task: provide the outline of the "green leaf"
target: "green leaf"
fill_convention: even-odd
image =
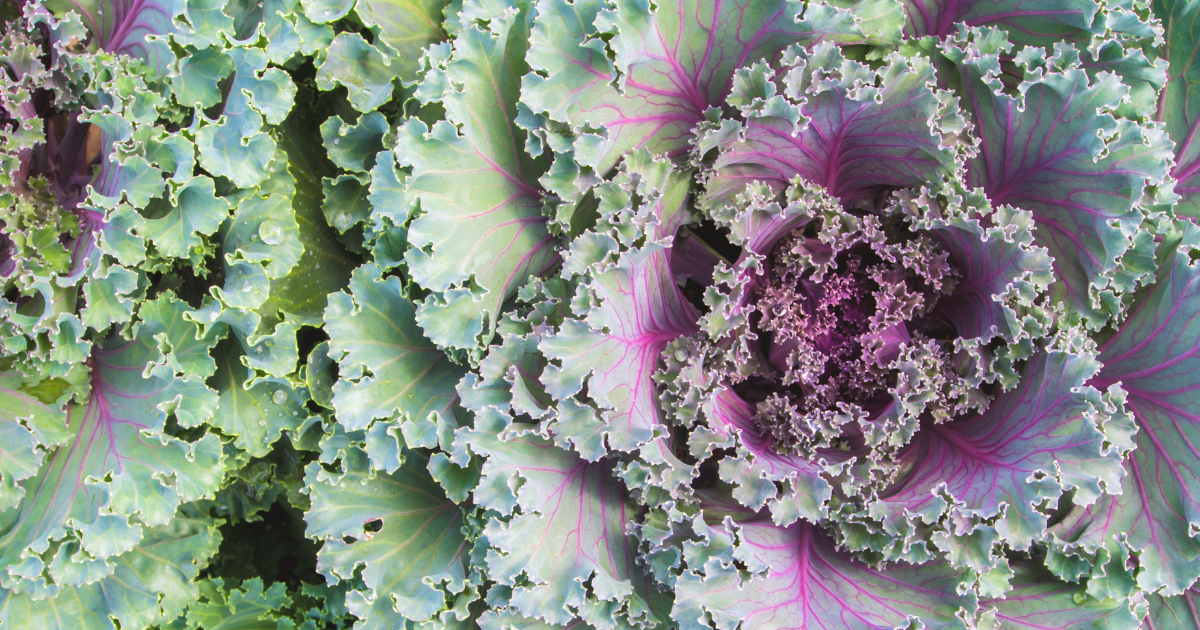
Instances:
[[[1158,118],[1166,125],[1166,132],[1175,143],[1175,164],[1170,174],[1176,181],[1174,191],[1183,198],[1175,207],[1175,213],[1195,220],[1200,219],[1200,144],[1197,140],[1197,131],[1200,127],[1200,98],[1196,97],[1200,86],[1195,78],[1200,69],[1200,58],[1194,52],[1200,44],[1200,4],[1186,0],[1157,0],[1151,3],[1155,17],[1162,21],[1166,34],[1167,83],[1158,103]]]
[[[144,334],[130,342],[117,336],[94,349],[89,361],[92,390],[86,404],[71,404],[68,415],[70,439],[51,454],[36,475],[24,481],[25,497],[15,512],[0,518],[0,564],[10,577],[5,584],[24,583],[23,590],[42,582],[46,568],[52,581],[56,572],[64,571],[42,556],[52,541],[71,539],[73,529],[90,526],[105,514],[135,516],[141,524],[157,528],[170,522],[180,504],[213,495],[223,476],[221,443],[211,434],[189,443],[167,435],[164,431],[167,415],[173,410],[180,426],[194,427],[211,418],[217,399],[198,376],[179,378],[163,362],[155,340]],[[112,565],[104,562],[90,581],[112,573]]]
[[[363,621],[358,627],[375,630],[404,627],[406,620],[417,622],[431,619],[458,595],[471,592],[466,577],[468,542],[463,535],[463,512],[448,499],[426,470],[427,458],[418,452],[405,450],[403,467],[392,474],[371,474],[365,452],[352,447],[342,461],[343,474],[328,474],[315,462],[306,471],[306,484],[313,504],[306,514],[307,534],[325,542],[318,556],[318,569],[332,582],[353,579],[360,568],[364,590],[352,592],[347,599],[350,610]],[[379,525],[369,530],[364,526]]]
[[[150,240],[161,254],[175,258],[196,259],[195,253],[200,250],[203,243],[201,236],[211,236],[229,216],[230,205],[227,199],[216,196],[213,181],[209,177],[198,176],[192,178],[172,193],[166,214],[146,220],[139,234]]]
[[[326,58],[317,69],[316,84],[320,90],[329,91],[340,85],[346,87],[351,105],[357,110],[364,113],[372,111],[390,100],[393,92],[393,80],[396,76],[396,69],[392,67],[392,58],[390,52],[368,43],[357,33],[339,33],[328,47]]]
[[[537,20],[530,41],[529,63],[536,72],[524,77],[522,102],[536,113],[544,112],[553,120],[569,123],[575,134],[575,159],[602,176],[628,152],[641,146],[654,153],[678,157],[692,148],[693,128],[705,120],[709,108],[722,106],[732,86],[734,71],[744,63],[761,60],[775,65],[788,45],[811,44],[836,33],[862,33],[850,11],[815,4],[806,11],[803,4],[785,0],[717,2],[713,0],[690,0],[672,3],[619,2],[612,9],[599,0],[543,0],[538,3]]]
[[[359,264],[337,239],[336,234],[326,223],[322,214],[322,177],[333,170],[321,157],[320,142],[315,125],[308,124],[304,112],[297,110],[279,129],[279,146],[287,160],[286,168],[294,187],[291,204],[299,231],[299,241],[303,246],[303,253],[288,275],[271,280],[268,299],[258,310],[269,318],[281,312],[288,314],[297,325],[320,326],[323,320],[327,296],[346,287],[352,271]]]
[[[460,31],[453,54],[443,73],[454,87],[441,96],[447,120],[436,122],[431,131],[423,121],[409,118],[399,130],[395,153],[401,165],[413,168],[405,186],[408,194],[419,201],[421,214],[410,224],[408,235],[411,247],[405,258],[415,282],[433,292],[419,308],[418,321],[432,340],[441,347],[478,351],[490,342],[502,305],[532,275],[540,275],[557,263],[556,239],[549,235],[541,208],[543,195],[536,179],[545,166],[525,153],[514,123],[521,75],[527,70],[524,59],[527,15],[518,11],[491,19],[487,33],[474,24]]]
[[[384,279],[378,266],[368,263],[355,271],[350,282],[350,294],[337,293],[330,296],[325,321],[331,356],[337,357],[340,368],[340,379],[334,386],[334,405],[339,421],[349,430],[365,429],[377,418],[390,419],[396,415],[423,420],[432,412],[452,416],[458,398],[455,387],[464,372],[428,341],[414,320],[414,308],[403,292],[399,278],[392,276]]]
[[[378,28],[379,38],[397,52],[392,58],[392,68],[401,81],[411,81],[417,78],[418,62],[425,48],[444,39],[445,33],[441,26],[446,0],[359,0],[354,9],[366,25]]]
[[[375,163],[377,154],[383,149],[383,137],[389,130],[386,118],[378,112],[372,111],[362,116],[355,125],[346,124],[339,116],[332,116],[320,126],[321,136],[330,159],[336,166],[350,171],[365,172],[371,170]]]
[[[206,122],[195,132],[200,165],[211,174],[227,177],[240,187],[252,187],[262,182],[269,172],[268,165],[275,155],[275,141],[263,130],[263,122],[276,125],[283,121],[292,107],[297,88],[287,73],[277,68],[267,68],[268,61],[267,54],[259,48],[232,48],[227,53],[234,63],[235,72],[220,118],[214,122]]]
[[[255,578],[243,582],[242,588],[225,588],[222,580],[218,578],[202,586],[202,593],[207,596],[207,601],[189,605],[186,617],[187,627],[196,630],[278,630],[277,619],[279,611],[290,606],[291,602],[283,583],[277,582],[265,590],[261,579]]]
[[[184,612],[186,606],[197,599],[198,591],[194,581],[199,571],[216,552],[220,537],[214,520],[182,513],[162,527],[148,528],[137,547],[111,560],[111,574],[93,583],[65,588],[55,597],[44,599],[0,588],[0,626],[8,628],[36,628],[40,630],[117,630],[116,622],[124,629],[169,623]],[[75,547],[73,543],[62,547],[68,555]],[[82,555],[76,562],[84,562]]]
[[[25,488],[18,484],[37,473],[48,451],[67,442],[70,438],[67,428],[66,415],[61,409],[46,404],[24,391],[25,379],[17,372],[1,372],[0,377],[0,513],[17,506],[25,494]]]
[[[209,424],[225,435],[235,437],[235,444],[255,457],[264,457],[284,432],[294,431],[309,417],[303,406],[305,401],[285,379],[279,378],[256,379],[251,386],[244,385],[249,375],[241,353],[227,347],[218,360],[218,367],[213,384],[220,393],[217,410]]]

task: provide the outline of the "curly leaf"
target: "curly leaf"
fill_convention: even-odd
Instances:
[[[65,588],[55,597],[47,599],[33,598],[26,594],[0,589],[0,626],[8,628],[37,628],[41,630],[112,630],[166,625],[184,613],[185,607],[197,599],[198,591],[194,581],[200,570],[216,552],[220,538],[216,522],[211,519],[182,514],[163,527],[147,528],[138,546],[111,560],[110,574],[93,583]],[[77,546],[68,543],[59,556],[68,563],[83,563],[87,561],[80,551],[76,560],[66,560]]]
[[[1103,347],[1099,359],[1104,367],[1091,384],[1098,388],[1119,384],[1128,394],[1128,404],[1137,420],[1136,448],[1126,462],[1127,473],[1119,496],[1106,497],[1093,506],[1074,510],[1055,531],[1062,540],[1092,552],[1103,546],[1115,546],[1119,535],[1139,556],[1138,586],[1150,593],[1162,588],[1164,596],[1178,595],[1200,579],[1200,544],[1192,533],[1200,523],[1200,479],[1194,471],[1200,470],[1200,455],[1193,446],[1200,442],[1200,410],[1195,393],[1199,387],[1194,376],[1200,367],[1200,323],[1194,315],[1200,311],[1200,267],[1190,266],[1187,254],[1177,254],[1167,263],[1163,276],[1150,293],[1132,312],[1117,334]]]
[[[659,364],[662,351],[672,339],[695,332],[699,315],[676,286],[668,264],[669,250],[653,247],[622,254],[618,263],[594,278],[589,288],[599,305],[589,313],[586,321],[567,320],[556,334],[545,336],[538,347],[549,360],[558,362],[547,367],[542,376],[547,392],[558,401],[574,396],[587,384],[589,397],[603,408],[602,417],[608,445],[615,450],[630,451],[648,442],[666,428],[666,421],[659,406],[652,377]]]
[[[413,167],[406,184],[406,193],[419,201],[421,213],[409,226],[409,249],[405,258],[415,282],[434,292],[419,307],[418,320],[428,336],[439,346],[473,351],[490,343],[502,304],[532,275],[539,275],[558,263],[554,238],[549,235],[541,210],[542,194],[537,178],[545,166],[525,153],[514,125],[520,75],[525,72],[526,14],[511,11],[490,21],[488,32],[473,24],[460,32],[444,74],[449,83],[455,86],[439,96],[447,115],[430,129],[420,120],[408,119],[399,131],[395,154],[401,165]]]
[[[1162,182],[1167,173],[1170,143],[1161,129],[1114,118],[1104,110],[1120,102],[1129,91],[1114,75],[1102,74],[1092,83],[1081,68],[1048,73],[1021,86],[1022,97],[1015,98],[1001,91],[999,82],[990,76],[999,69],[996,54],[973,51],[969,60],[962,60],[963,50],[948,49],[957,61],[961,78],[960,99],[973,119],[980,142],[977,156],[967,161],[967,184],[984,189],[993,205],[1008,204],[1034,213],[1036,243],[1047,248],[1054,261],[1056,281],[1051,294],[1069,307],[1073,318],[1098,327],[1119,309],[1107,285],[1142,222],[1143,213],[1136,204],[1146,185]]]
[[[447,593],[462,593],[466,587],[466,558],[469,545],[463,534],[463,514],[427,472],[427,457],[411,450],[403,453],[404,465],[393,474],[371,473],[365,452],[353,447],[342,461],[345,472],[339,475],[327,473],[315,462],[306,471],[306,486],[313,506],[305,515],[308,535],[325,541],[318,555],[318,568],[332,583],[353,579],[359,568],[366,591],[354,591],[346,598],[351,611],[362,620],[360,628],[376,630],[404,627],[406,620],[417,622],[429,620],[445,607]]]
[[[512,588],[511,605],[525,615],[562,625],[579,616],[609,628],[616,617],[634,619],[648,615],[647,602],[636,592],[646,579],[636,561],[636,543],[625,531],[636,512],[622,485],[613,474],[614,461],[589,462],[556,446],[547,438],[517,432],[500,413],[488,408],[476,419],[481,428],[463,434],[472,450],[486,456],[481,487],[510,487],[523,480],[514,497],[490,502],[477,490],[476,500],[507,515],[515,504],[522,512],[507,522],[490,520],[483,531],[494,548],[486,554],[490,578]],[[606,609],[609,619],[588,619]]]
[[[981,415],[924,427],[900,458],[906,474],[896,485],[883,492],[883,500],[871,505],[871,514],[891,519],[903,513],[919,514],[927,524],[940,521],[945,511],[951,508],[951,519],[961,523],[974,517],[988,519],[1004,513],[995,525],[1001,539],[1015,549],[1028,549],[1031,543],[1044,539],[1048,515],[1037,508],[1045,502],[1054,505],[1065,490],[1074,489],[1073,501],[1078,505],[1092,505],[1104,492],[1116,491],[1120,484],[1122,451],[1108,446],[1101,426],[1114,411],[1096,389],[1083,385],[1099,368],[1094,360],[1056,352],[1040,353],[1029,360],[1019,388],[1000,395]],[[979,558],[976,567],[991,562],[985,558]]]
[[[934,77],[933,66],[921,59],[904,60],[897,55],[890,56],[882,70],[874,71],[867,66],[844,58],[833,43],[821,43],[810,54],[800,50],[787,63],[792,66],[783,95],[778,95],[766,67],[759,65],[746,69],[744,78],[756,87],[737,90],[735,102],[766,103],[750,111],[745,124],[729,121],[700,142],[701,150],[721,146],[704,202],[710,206],[730,200],[752,180],[764,181],[777,191],[785,189],[798,175],[845,202],[859,200],[881,190],[918,187],[936,180],[954,167],[951,153],[941,148],[932,123],[942,105],[932,89]]]
[[[17,372],[1,372],[0,377],[0,512],[16,507],[26,492],[19,483],[36,474],[46,456],[47,451],[67,442],[70,438],[66,424],[66,414],[50,405],[46,404],[24,391],[25,379]]]
[[[340,379],[334,386],[334,405],[340,422],[349,430],[365,429],[377,418],[391,418],[398,413],[413,420],[424,420],[430,413],[451,414],[458,398],[455,387],[464,372],[428,341],[416,324],[413,305],[402,292],[399,277],[384,278],[378,265],[369,263],[355,270],[350,282],[350,295],[342,292],[331,295],[325,321],[330,340],[330,355],[339,359]]]
[[[578,135],[575,144],[575,159],[603,175],[631,150],[643,147],[656,154],[676,156],[690,150],[694,127],[705,120],[709,109],[721,105],[732,88],[734,72],[749,59],[776,63],[784,50],[793,44],[809,45],[835,33],[861,33],[850,12],[816,4],[805,13],[804,5],[786,0],[724,2],[700,0],[658,4],[655,11],[650,3],[619,2],[613,10],[600,1],[541,0],[531,40],[530,64],[535,71],[524,79],[522,102],[535,112],[548,114],[551,119],[569,123]]]
[[[0,542],[0,563],[14,579],[40,580],[46,561],[40,556],[51,543],[81,529],[84,545],[96,527],[120,527],[136,544],[138,526],[129,524],[126,517],[133,516],[144,525],[161,526],[170,522],[180,504],[214,494],[223,476],[221,442],[212,434],[190,443],[165,435],[166,415],[173,409],[180,425],[194,428],[211,417],[217,399],[197,376],[177,378],[169,367],[156,364],[163,360],[154,340],[146,334],[130,342],[117,337],[95,348],[88,362],[92,389],[86,404],[72,404],[68,411],[69,441],[49,456],[38,474],[24,482],[25,496],[13,518],[6,519]],[[106,554],[96,547],[88,552],[103,558]],[[104,566],[97,577],[111,573],[112,566]],[[54,584],[56,569],[51,564],[49,576]],[[63,583],[69,586],[75,580],[68,574]],[[90,583],[95,577],[78,577]]]
[[[954,34],[960,23],[965,23],[969,26],[994,26],[1006,31],[1012,41],[1021,44],[1048,48],[1058,41],[1082,41],[1090,36],[1094,18],[1100,9],[1099,5],[1091,0],[1021,0],[1001,3],[976,0],[905,0],[905,36],[914,37],[932,35],[942,38]]]
[[[1200,142],[1197,136],[1200,129],[1200,100],[1197,96],[1198,87],[1194,77],[1200,69],[1200,58],[1193,53],[1200,44],[1200,4],[1186,0],[1157,0],[1151,4],[1155,17],[1162,21],[1166,34],[1166,57],[1168,61],[1167,82],[1158,102],[1158,117],[1166,126],[1167,133],[1175,143],[1175,165],[1170,174],[1176,181],[1174,191],[1183,197],[1174,208],[1176,214],[1200,221]]]
[[[732,497],[746,507],[756,511],[767,504],[777,524],[790,524],[800,517],[813,521],[828,516],[827,503],[832,495],[832,485],[821,476],[826,464],[842,463],[848,456],[842,453],[828,453],[822,461],[810,461],[798,456],[778,453],[773,446],[771,434],[761,434],[754,420],[755,409],[731,390],[722,386],[704,405],[709,428],[726,439],[712,443],[718,449],[736,445],[737,457],[720,459],[719,472],[722,479],[733,486]],[[693,455],[701,459],[706,453],[696,451],[701,442],[697,439],[693,444]],[[781,493],[776,482],[786,482],[788,491]],[[731,437],[737,440],[726,444]],[[712,448],[704,444],[706,452]]]
[[[1099,600],[1086,595],[1083,586],[1058,581],[1041,569],[1025,566],[1017,566],[1011,582],[1012,589],[1001,598],[980,601],[980,606],[983,611],[981,628],[994,628],[1008,630],[1043,630],[1049,628],[1057,630],[1134,630],[1140,627],[1140,615],[1131,610],[1131,605],[1136,606],[1141,597],[1132,600],[1112,598]],[[1159,626],[1152,626],[1146,630],[1159,630]],[[1170,624],[1161,628],[1180,628]]]
[[[396,51],[397,55],[393,58],[391,68],[402,81],[411,81],[416,78],[419,60],[425,48],[443,39],[446,35],[441,26],[446,0],[361,0],[355,4],[355,11],[365,24],[379,29],[379,38]]]
[[[681,575],[676,586],[677,600],[673,615],[682,630],[716,629],[721,630],[823,630],[827,628],[866,630],[907,626],[906,619],[917,618],[929,625],[953,622],[958,610],[974,611],[974,600],[955,594],[957,575],[946,565],[930,564],[917,567],[899,563],[878,571],[837,550],[832,541],[812,525],[803,521],[784,528],[763,520],[740,524],[740,544],[734,557],[768,572],[743,580],[736,566],[713,559],[703,564],[703,576],[692,569]]]

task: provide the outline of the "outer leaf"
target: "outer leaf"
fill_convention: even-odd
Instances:
[[[391,419],[397,413],[415,420],[424,420],[432,411],[444,415],[451,414],[458,397],[455,387],[464,372],[428,341],[416,324],[413,305],[402,293],[400,279],[394,276],[384,279],[378,266],[369,262],[355,271],[350,282],[350,294],[337,293],[330,296],[326,319],[331,356],[338,357],[341,378],[334,386],[334,405],[340,422],[349,430],[365,429],[377,418]]]
[[[811,44],[832,33],[857,31],[850,13],[815,4],[803,20],[796,19],[805,11],[802,4],[780,0],[719,2],[700,0],[659,4],[653,13],[649,3],[618,2],[614,10],[597,1],[542,0],[538,5],[538,17],[531,40],[530,64],[538,73],[525,77],[522,101],[536,113],[546,112],[551,119],[570,123],[577,134],[588,133],[575,141],[575,159],[601,175],[612,169],[624,154],[643,146],[655,154],[677,156],[690,149],[693,127],[704,121],[708,108],[721,106],[732,87],[734,71],[745,63],[764,59],[774,65],[784,49],[793,44]]]
[[[200,237],[212,235],[229,216],[229,201],[216,196],[213,182],[209,177],[198,176],[191,179],[172,193],[172,202],[166,215],[146,220],[140,235],[152,241],[161,254],[176,258],[189,258],[197,250],[201,250],[203,242]]]
[[[1073,311],[1072,318],[1081,318],[1096,328],[1117,309],[1110,295],[1101,295],[1120,258],[1131,246],[1131,237],[1141,224],[1143,214],[1135,205],[1145,185],[1161,182],[1166,175],[1169,143],[1159,129],[1141,127],[1128,120],[1117,121],[1102,109],[1118,103],[1128,91],[1114,75],[1101,75],[1091,84],[1083,69],[1071,68],[1022,85],[1023,98],[1014,98],[1001,92],[997,81],[986,78],[999,67],[994,56],[985,54],[958,64],[961,77],[960,98],[973,117],[980,140],[978,155],[967,162],[967,184],[983,188],[994,205],[1007,204],[1032,212],[1037,225],[1035,241],[1048,249],[1055,262],[1054,295]]]
[[[1189,589],[1182,594],[1171,598],[1158,595],[1149,596],[1149,615],[1143,627],[1147,630],[1164,630],[1168,629],[1187,630],[1200,630],[1200,604],[1197,600],[1200,595],[1195,589]]]
[[[1011,590],[1002,598],[980,601],[980,607],[985,611],[994,607],[994,614],[984,613],[981,627],[1009,630],[1043,630],[1050,627],[1059,630],[1134,630],[1140,626],[1140,615],[1132,613],[1131,606],[1141,600],[1140,595],[1133,601],[1113,599],[1098,600],[1087,596],[1081,586],[1058,581],[1041,571],[1018,566]],[[1171,625],[1164,628],[1184,628]],[[1156,626],[1146,630],[1159,630]]]
[[[276,68],[267,69],[268,58],[265,52],[256,48],[233,48],[228,53],[234,64],[234,76],[221,116],[215,124],[205,124],[195,133],[200,165],[212,174],[227,177],[240,187],[250,187],[262,182],[268,172],[267,166],[275,154],[275,141],[261,129],[264,121],[276,125],[284,120],[292,106],[296,90],[295,85],[283,70]]]
[[[221,355],[214,383],[220,393],[217,412],[210,424],[226,435],[236,437],[235,443],[254,457],[266,456],[283,432],[296,430],[309,415],[303,410],[304,400],[286,380],[278,378],[258,379],[248,388],[244,384],[248,376],[241,353],[229,348]]]
[[[541,210],[541,188],[535,181],[544,167],[526,155],[514,127],[520,75],[525,72],[526,14],[513,12],[492,19],[489,33],[471,25],[460,32],[444,76],[456,87],[440,95],[448,120],[436,123],[431,131],[419,120],[409,119],[398,133],[396,155],[401,164],[413,167],[405,188],[409,195],[419,200],[422,214],[412,221],[408,235],[411,247],[405,257],[415,281],[434,292],[420,307],[417,320],[438,346],[471,350],[489,342],[502,304],[532,275],[540,274],[559,262]]]
[[[1165,123],[1167,133],[1175,143],[1175,165],[1170,174],[1176,181],[1174,191],[1183,197],[1175,207],[1175,213],[1200,221],[1200,142],[1197,136],[1200,129],[1200,98],[1196,97],[1197,85],[1196,77],[1200,70],[1200,59],[1193,53],[1200,44],[1200,4],[1187,0],[1156,0],[1152,5],[1154,16],[1162,21],[1166,34],[1166,57],[1169,63],[1167,84],[1159,99],[1157,119]]]
[[[427,621],[446,606],[444,588],[455,594],[465,589],[467,542],[463,535],[463,514],[427,472],[427,457],[414,451],[405,451],[403,468],[391,474],[370,474],[366,454],[355,448],[343,458],[344,475],[329,475],[315,462],[306,470],[306,482],[313,508],[305,514],[309,535],[325,541],[318,557],[318,568],[330,581],[351,580],[360,567],[366,592],[352,592],[347,601],[351,611],[363,621],[359,627],[371,630],[404,627],[406,620]],[[364,524],[378,523],[378,531],[365,531]]]
[[[1115,491],[1120,485],[1122,451],[1108,446],[1100,427],[1112,411],[1096,389],[1082,385],[1099,368],[1094,360],[1057,352],[1041,353],[1029,360],[1019,388],[1000,395],[982,414],[947,423],[923,427],[901,458],[906,476],[883,494],[884,500],[871,506],[871,514],[891,519],[903,512],[920,515],[927,524],[940,521],[950,499],[960,519],[974,516],[990,518],[1004,512],[996,526],[1002,540],[1021,551],[1044,537],[1048,516],[1037,508],[1045,501],[1054,506],[1064,490],[1074,489],[1073,501],[1078,505],[1090,505],[1106,491]]]
[[[0,374],[0,512],[16,507],[26,492],[19,483],[34,475],[41,466],[47,451],[66,442],[69,438],[66,428],[66,415],[59,409],[43,403],[23,390],[24,380],[20,373],[6,372]]]
[[[379,37],[398,53],[392,60],[392,68],[402,81],[411,81],[416,78],[419,60],[425,48],[443,39],[445,34],[441,26],[446,0],[363,0],[355,4],[355,11],[367,25],[379,27]]]
[[[328,47],[328,55],[320,66],[316,77],[317,85],[323,91],[333,90],[339,84],[346,87],[351,105],[360,112],[369,112],[390,101],[393,91],[393,79],[396,75],[390,56],[378,47],[368,43],[358,33],[339,33]]]
[[[259,309],[266,317],[275,317],[280,311],[288,314],[300,325],[319,326],[323,320],[327,296],[346,287],[353,269],[359,264],[336,238],[336,234],[326,223],[322,214],[322,176],[334,170],[321,159],[315,125],[308,125],[302,110],[296,110],[279,129],[279,145],[287,159],[287,172],[293,177],[295,189],[291,196],[292,208],[299,231],[299,241],[303,246],[303,254],[288,275],[271,280],[269,298]]]
[[[223,581],[219,578],[205,585],[209,601],[189,606],[187,613],[188,627],[198,630],[277,630],[276,612],[292,603],[285,591],[285,585],[279,581],[264,591],[262,580],[258,578],[247,580],[241,589],[236,588],[225,591]]]
[[[740,528],[741,545],[735,553],[739,559],[768,572],[742,580],[735,566],[711,561],[705,564],[703,577],[692,570],[681,575],[676,586],[677,600],[673,615],[682,630],[717,628],[721,630],[823,630],[830,628],[853,630],[872,630],[906,626],[906,619],[920,618],[927,626],[953,622],[958,610],[974,611],[974,601],[954,593],[958,575],[947,566],[932,563],[917,567],[899,563],[883,570],[872,569],[839,552],[828,538],[811,524],[800,522],[787,527],[778,527],[765,520],[743,523]]]
[[[1194,393],[1199,387],[1194,376],[1200,367],[1200,321],[1195,316],[1200,310],[1200,268],[1190,265],[1186,254],[1176,254],[1166,265],[1163,276],[1116,334],[1102,349],[1100,360],[1105,367],[1091,384],[1100,388],[1119,383],[1129,393],[1128,404],[1137,419],[1136,449],[1129,458],[1120,496],[1106,497],[1091,508],[1077,509],[1058,527],[1057,536],[1092,552],[1099,546],[1114,545],[1116,536],[1123,536],[1130,548],[1138,552],[1138,586],[1150,593],[1162,588],[1167,596],[1180,594],[1200,578],[1200,544],[1191,534],[1200,521],[1200,480],[1194,471],[1200,470],[1194,445],[1200,442],[1200,410]]]
[[[221,444],[212,434],[190,444],[163,434],[167,410],[175,409],[180,426],[195,426],[210,418],[216,398],[198,377],[176,378],[168,367],[153,365],[162,359],[154,340],[145,335],[131,342],[116,338],[95,349],[89,361],[92,391],[86,405],[73,404],[68,411],[70,442],[53,452],[37,475],[24,482],[26,495],[16,513],[5,518],[0,543],[0,562],[14,579],[20,574],[33,579],[42,573],[43,561],[36,555],[45,552],[51,541],[63,539],[73,527],[85,528],[106,518],[105,514],[136,516],[144,525],[159,526],[170,522],[181,502],[203,498],[215,492],[223,476]],[[101,574],[112,573],[109,565]]]
[[[525,616],[542,619],[551,624],[565,624],[577,616],[587,618],[607,609],[609,619],[588,619],[607,628],[618,618],[634,620],[649,614],[646,603],[634,588],[643,586],[645,577],[636,562],[636,543],[625,531],[636,513],[621,484],[613,474],[614,461],[591,463],[566,450],[556,447],[550,439],[528,434],[521,435],[495,410],[485,410],[477,419],[477,424],[486,423],[492,426],[464,434],[471,449],[487,456],[481,485],[498,487],[523,481],[514,498],[522,512],[506,523],[490,520],[484,531],[494,548],[486,554],[490,578],[512,588],[511,605]],[[484,505],[507,515],[513,505],[507,501],[488,502],[479,491],[475,497]]]
[[[219,537],[214,520],[181,514],[163,527],[148,529],[137,547],[112,560],[111,574],[95,583],[65,589],[59,596],[49,599],[32,599],[27,595],[0,589],[0,626],[8,628],[34,628],[49,630],[117,630],[116,620],[122,629],[141,628],[156,624],[167,624],[183,613],[186,606],[197,598],[197,589],[192,582],[200,570],[217,551]]]

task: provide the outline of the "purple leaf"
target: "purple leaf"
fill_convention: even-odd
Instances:
[[[727,442],[717,443],[718,447],[736,446],[737,456],[721,458],[719,472],[722,479],[734,486],[732,496],[742,504],[753,510],[768,506],[776,522],[792,523],[798,516],[813,521],[828,516],[826,504],[832,495],[832,486],[821,476],[826,465],[841,463],[850,458],[848,452],[830,451],[819,461],[810,461],[796,455],[777,453],[772,435],[762,433],[753,421],[755,409],[730,389],[721,386],[705,405],[705,415],[711,430],[726,438]],[[786,482],[787,491],[780,493],[775,482]],[[693,453],[699,458],[704,453]]]
[[[1106,437],[1097,425],[1113,411],[1097,390],[1082,384],[1098,369],[1094,360],[1055,352],[1038,354],[1028,362],[1020,387],[999,396],[983,414],[947,423],[924,426],[900,458],[905,476],[871,507],[871,514],[889,521],[904,514],[919,514],[926,523],[938,522],[950,507],[953,520],[989,519],[1003,512],[1003,516],[995,525],[1001,539],[1016,549],[1028,549],[1031,543],[1044,538],[1048,515],[1038,508],[1047,501],[1053,507],[1065,490],[1073,488],[1076,505],[1091,505],[1103,492],[1117,489],[1122,474],[1120,450],[1106,445]],[[964,535],[965,524],[951,535]]]
[[[760,520],[740,524],[741,543],[734,556],[751,567],[767,568],[767,573],[742,579],[736,566],[722,564],[714,558],[703,565],[704,576],[696,573],[697,566],[680,577],[676,587],[677,598],[673,616],[683,630],[698,630],[713,627],[724,630],[873,630],[907,626],[906,619],[920,618],[927,626],[953,622],[958,611],[974,612],[974,597],[956,595],[957,573],[944,564],[930,563],[919,567],[898,563],[883,569],[872,568],[837,550],[832,541],[812,524],[802,522],[782,527]]]
[[[831,33],[857,30],[848,12],[821,7],[798,21],[805,8],[799,3],[778,0],[726,2],[699,0],[659,4],[654,12],[649,4],[622,2],[613,11],[597,0],[544,0],[538,4],[538,17],[531,37],[530,66],[536,71],[523,79],[522,100],[533,111],[570,124],[578,134],[601,128],[605,136],[587,135],[576,139],[575,159],[603,175],[627,152],[642,147],[660,155],[679,156],[690,149],[693,127],[704,121],[707,109],[722,105],[731,88],[734,71],[749,60],[775,63],[790,44],[813,44]],[[602,34],[612,34],[612,40],[600,39]]]
[[[488,576],[504,585],[513,586],[511,605],[526,616],[539,618],[554,624],[564,624],[579,616],[599,627],[611,627],[616,619],[633,621],[651,616],[645,599],[648,577],[636,562],[637,540],[625,532],[637,512],[620,481],[613,474],[614,460],[591,463],[537,435],[523,432],[492,408],[477,416],[477,430],[464,433],[472,450],[486,456],[481,487],[515,487],[516,479],[524,480],[514,496],[521,513],[507,522],[492,519],[484,531],[494,548],[487,553]],[[513,509],[511,501],[489,502],[486,493],[476,492],[476,501],[505,515]]]
[[[1189,588],[1200,576],[1200,543],[1192,534],[1200,522],[1200,451],[1200,403],[1196,373],[1200,368],[1200,267],[1191,265],[1187,254],[1177,254],[1165,266],[1163,277],[1130,315],[1116,335],[1103,346],[1099,359],[1105,367],[1090,384],[1098,388],[1119,384],[1128,394],[1128,404],[1137,420],[1136,449],[1126,462],[1127,473],[1119,496],[1106,497],[1092,507],[1075,509],[1055,530],[1058,538],[1091,553],[1101,546],[1114,546],[1119,535],[1138,554],[1138,585],[1148,593],[1163,588],[1163,595],[1174,596]]]
[[[1048,47],[1059,41],[1076,41],[1089,37],[1093,18],[1101,7],[1090,0],[1019,0],[1001,3],[981,0],[905,0],[906,22],[904,32],[909,37],[935,36],[944,38],[955,33],[960,22],[970,26],[995,26],[1008,32],[1011,41],[1027,45]]]
[[[176,0],[94,0],[90,2],[80,2],[69,0],[49,0],[43,4],[59,17],[72,10],[80,14],[91,35],[88,46],[91,50],[101,50],[112,53],[129,55],[142,60],[162,75],[176,58],[165,41],[148,41],[148,36],[163,36],[176,32],[173,19],[183,13],[183,3]]]
[[[1032,301],[1030,297],[1040,294],[1052,281],[1051,269],[1052,261],[1044,248],[1033,246],[1033,225],[1029,213],[1015,212],[1002,206],[993,218],[994,227],[981,228],[977,222],[958,221],[946,222],[932,229],[950,253],[958,276],[954,291],[938,300],[935,315],[951,323],[960,338],[987,341],[998,335],[1013,342],[1022,335],[1025,324],[1034,322],[1025,319]]]
[[[1135,204],[1146,185],[1161,182],[1166,175],[1170,143],[1160,129],[1140,126],[1129,120],[1116,120],[1106,109],[1119,103],[1128,92],[1115,75],[1103,74],[1090,84],[1086,73],[1078,67],[1050,73],[1022,85],[1022,96],[1017,99],[1003,92],[993,74],[999,70],[995,50],[971,51],[971,61],[960,61],[967,52],[949,47],[961,74],[960,100],[973,119],[980,142],[977,156],[967,161],[967,185],[984,189],[993,205],[1007,204],[1032,212],[1036,224],[1035,241],[1050,250],[1057,280],[1051,292],[1072,310],[1072,319],[1088,320],[1094,328],[1108,319],[1116,308],[1110,291],[1104,291],[1142,221],[1143,213]],[[1002,50],[1004,44],[986,44]]]
[[[766,181],[776,192],[784,190],[797,175],[845,202],[864,199],[884,190],[921,187],[953,168],[951,153],[942,149],[931,124],[941,105],[932,90],[934,69],[922,59],[904,60],[895,58],[878,74],[862,64],[844,59],[836,47],[827,42],[791,60],[784,97],[775,95],[775,85],[764,80],[758,91],[743,95],[742,101],[753,96],[767,103],[751,114],[741,130],[729,122],[701,142],[701,148],[719,145],[723,148],[714,166],[716,174],[709,179],[705,204],[713,207],[728,202],[751,181]],[[860,87],[878,82],[882,87]]]

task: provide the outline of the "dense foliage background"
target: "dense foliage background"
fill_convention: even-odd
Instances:
[[[518,0],[0,0],[0,629],[535,629],[1200,628],[1200,265],[1200,0],[810,0]]]

